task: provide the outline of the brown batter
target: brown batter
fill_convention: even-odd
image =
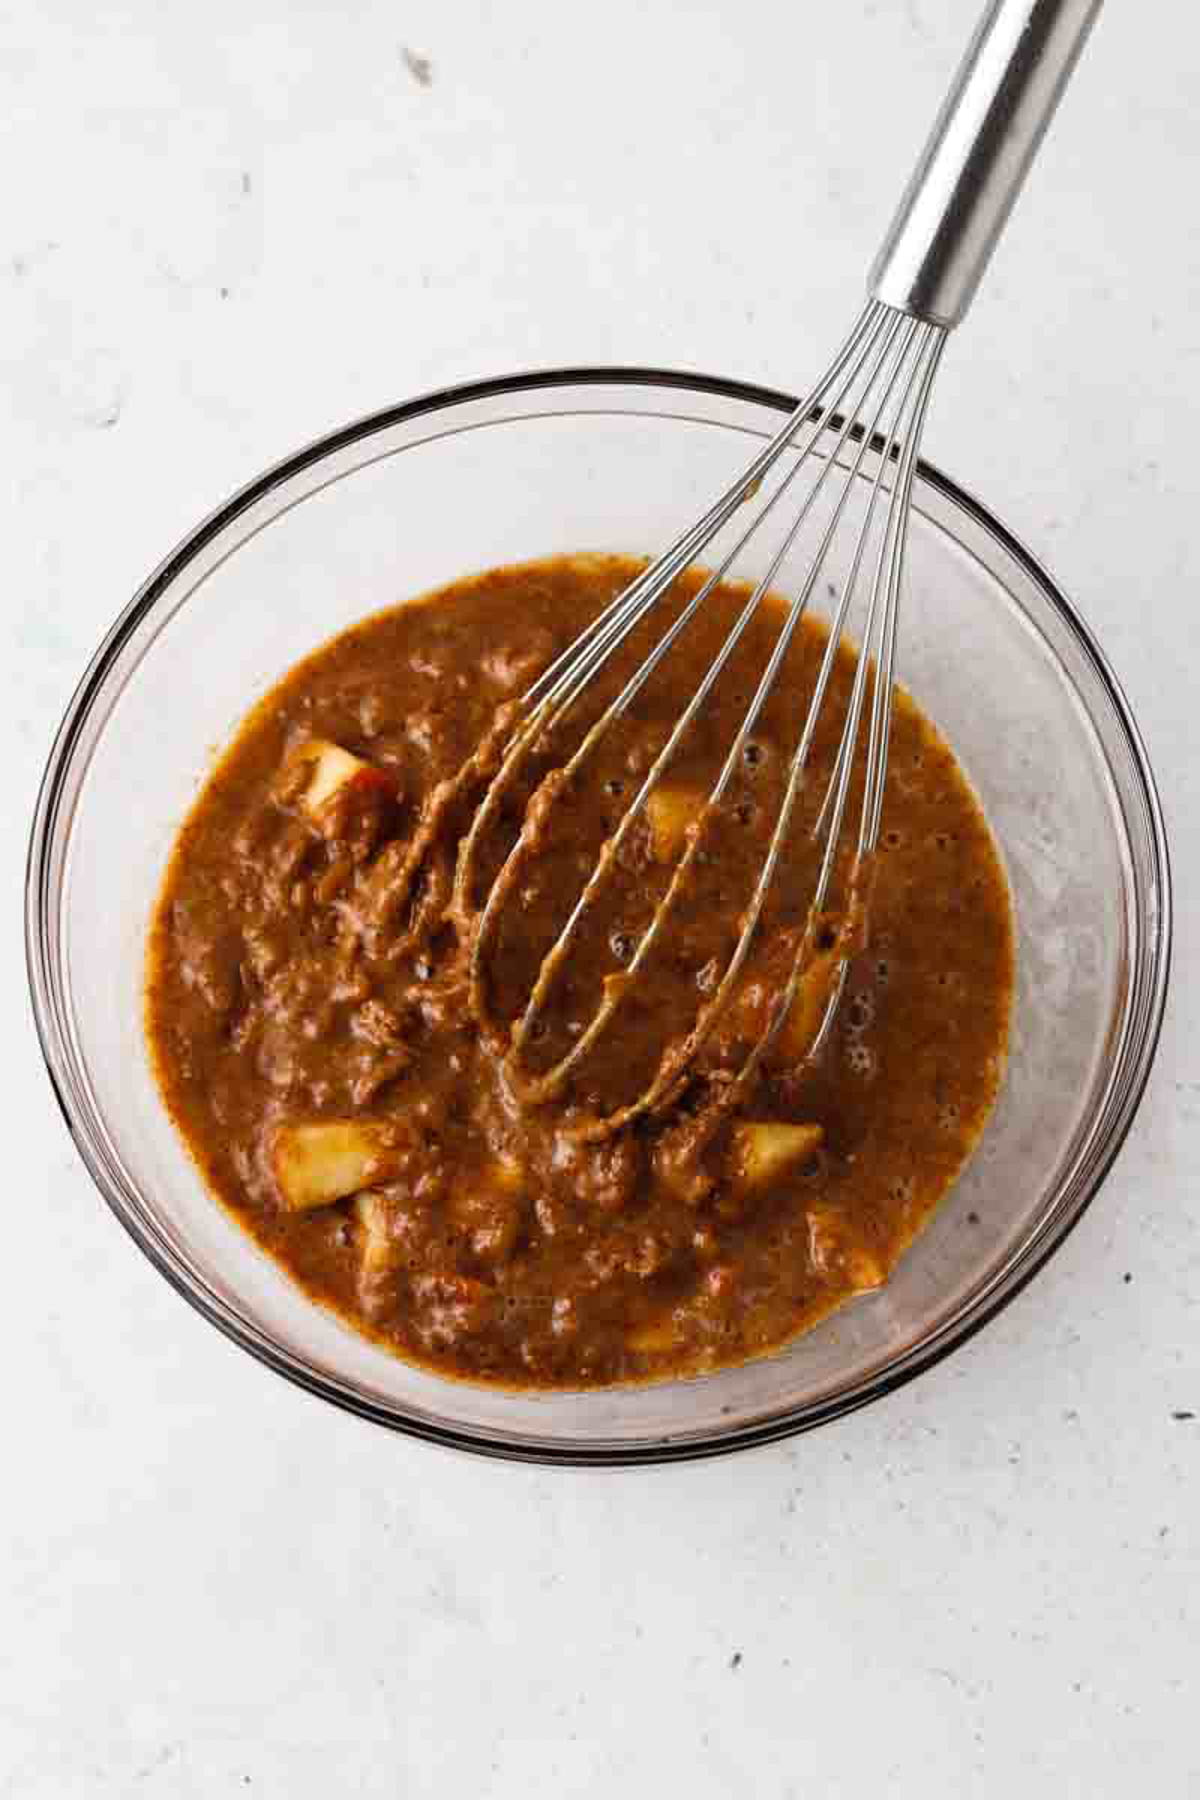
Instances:
[[[669,1105],[603,1137],[594,1123],[637,1097],[714,989],[760,867],[827,632],[805,620],[721,807],[705,818],[691,877],[661,938],[604,1033],[554,1100],[521,1106],[497,1065],[545,953],[747,592],[720,587],[566,793],[556,794],[509,892],[484,974],[497,1035],[482,1042],[468,1000],[468,940],[537,784],[566,757],[699,578],[690,578],[628,645],[557,741],[541,747],[487,834],[467,911],[450,906],[457,847],[484,788],[514,700],[642,565],[625,558],[577,557],[497,570],[366,621],[306,658],[251,714],[194,804],[167,869],[148,948],[147,1033],[164,1100],[215,1194],[308,1291],[399,1353],[449,1374],[519,1386],[588,1386],[707,1370],[777,1348],[854,1294],[880,1285],[970,1154],[994,1101],[1004,1065],[1014,971],[1008,888],[989,828],[951,752],[908,698],[897,691],[882,831],[865,931],[857,921],[848,983],[828,1041],[814,1060],[805,1055],[827,986],[804,988],[758,1077],[730,1103],[732,1078],[771,1012],[805,928],[820,851],[810,835],[832,766],[857,659],[841,648],[788,843],[738,992]],[[527,1073],[548,1069],[577,1042],[609,981],[626,967],[665,889],[777,635],[781,602],[764,603],[607,878],[526,1044]],[[835,964],[847,934],[854,833],[848,831],[813,950]],[[846,816],[857,828],[861,753]],[[476,767],[452,781],[482,742]]]

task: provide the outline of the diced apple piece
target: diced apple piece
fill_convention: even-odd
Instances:
[[[396,1299],[395,1277],[403,1265],[404,1241],[393,1231],[393,1220],[383,1196],[376,1191],[367,1190],[356,1194],[353,1204],[359,1225],[357,1246],[359,1255],[358,1286],[359,1303],[367,1317],[374,1320],[380,1319],[394,1306]]]
[[[884,1286],[887,1278],[883,1265],[875,1254],[859,1246],[846,1251],[845,1266],[855,1292],[870,1291]]]
[[[852,1240],[849,1223],[841,1212],[829,1206],[815,1205],[808,1208],[809,1252],[814,1266],[821,1275],[844,1274],[855,1292],[868,1291],[883,1286],[886,1281],[886,1271],[879,1257],[866,1246]]]
[[[387,771],[366,761],[333,742],[314,738],[301,745],[290,760],[292,766],[307,765],[311,772],[307,785],[300,792],[297,801],[310,818],[317,820],[328,802],[354,785],[366,792],[373,789],[394,794],[396,790],[395,778]]]
[[[307,765],[310,780],[300,794],[300,803],[312,815],[340,788],[370,767],[368,763],[335,743],[320,739],[311,739],[301,746],[290,760],[293,765]]]
[[[709,1114],[712,1125],[704,1119],[685,1118],[682,1122],[668,1128],[659,1135],[652,1154],[652,1165],[656,1182],[693,1206],[706,1199],[715,1185],[715,1179],[705,1159],[717,1121]]]
[[[626,1337],[626,1347],[637,1354],[650,1354],[667,1352],[674,1348],[677,1341],[677,1331],[671,1314],[667,1316],[649,1320],[629,1331]]]
[[[326,1205],[366,1188],[392,1172],[395,1157],[377,1125],[351,1120],[279,1126],[274,1135],[270,1152],[270,1165],[282,1203],[288,1211],[302,1211]]]
[[[802,973],[792,1004],[775,1041],[772,1060],[798,1064],[807,1057],[817,1036],[837,980],[839,966],[845,955],[839,942],[833,948],[819,953]]]
[[[797,1125],[774,1122],[738,1124],[732,1132],[732,1165],[735,1183],[742,1189],[758,1189],[768,1185],[783,1175],[790,1166],[809,1159],[822,1144],[823,1128],[816,1124]]]
[[[378,1193],[368,1190],[357,1194],[354,1205],[362,1231],[360,1254],[361,1276],[368,1281],[387,1273],[394,1258],[395,1250],[388,1228],[388,1218],[384,1201]]]
[[[830,1274],[840,1260],[844,1243],[844,1225],[840,1214],[826,1206],[809,1206],[807,1216],[810,1260],[819,1274]]]
[[[688,828],[699,815],[704,803],[702,795],[692,789],[667,787],[655,789],[645,801],[645,815],[649,826],[651,851],[655,860],[661,863],[673,862],[683,847]]]

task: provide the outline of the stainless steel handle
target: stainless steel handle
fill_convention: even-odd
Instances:
[[[1103,0],[990,0],[869,275],[869,290],[874,299],[948,328],[963,319],[1100,8]]]

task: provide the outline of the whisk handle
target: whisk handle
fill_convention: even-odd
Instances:
[[[1099,10],[1103,0],[990,0],[869,275],[869,291],[873,298],[933,323],[951,328],[965,315]]]

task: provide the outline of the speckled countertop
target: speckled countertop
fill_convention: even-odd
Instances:
[[[797,385],[842,326],[901,173],[963,42],[969,0],[829,0],[824,6],[464,4],[127,3],[116,10],[45,0],[9,9],[0,62],[5,195],[0,230],[5,523],[3,864],[10,911],[0,970],[7,1143],[6,1466],[0,1485],[0,1794],[26,1800],[104,1797],[549,1796],[1058,1796],[1200,1795],[1195,1716],[1200,1569],[1200,931],[1191,892],[1200,873],[1195,412],[1200,378],[1200,20],[1185,3],[1109,8],[991,282],[941,380],[928,449],[1045,556],[1100,634],[1140,716],[1165,794],[1180,900],[1173,1000],[1147,1103],[1100,1201],[1032,1288],[952,1360],[874,1408],[805,1440],[716,1465],[601,1477],[479,1466],[390,1438],[284,1387],[186,1309],[118,1232],[76,1160],[37,1059],[28,1017],[18,915],[26,823],[52,728],[94,642],[152,563],[231,488],[300,441],[380,403],[456,379],[554,361],[659,361]]]

